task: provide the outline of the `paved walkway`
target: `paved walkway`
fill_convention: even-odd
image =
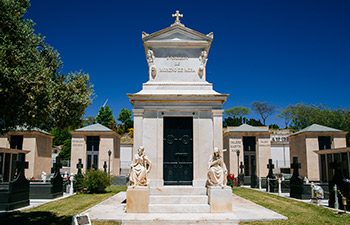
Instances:
[[[108,221],[116,221],[126,225],[137,224],[237,224],[244,221],[256,221],[279,220],[287,219],[288,218],[279,214],[240,197],[235,195],[232,196],[232,203],[233,209],[231,213],[175,213],[171,214],[165,213],[125,213],[126,204],[124,202],[126,198],[126,192],[121,192],[84,212],[89,214],[91,220]]]

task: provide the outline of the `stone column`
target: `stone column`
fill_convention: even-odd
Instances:
[[[223,136],[222,129],[223,123],[222,125],[223,111],[225,110],[221,110],[212,110],[213,118],[213,134],[214,138],[213,142],[214,148],[217,147],[220,149],[224,148],[223,147]]]
[[[143,146],[143,123],[144,113],[144,109],[133,109],[134,117],[134,140],[133,151],[132,158],[137,152],[137,148],[138,150],[139,146]]]

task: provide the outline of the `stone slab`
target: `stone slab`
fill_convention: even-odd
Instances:
[[[210,207],[207,203],[205,204],[150,204],[149,207],[149,213],[196,213],[209,213],[210,211]]]
[[[152,204],[208,204],[208,196],[204,195],[157,195],[153,196],[151,195],[149,199],[149,203]]]
[[[167,196],[172,195],[206,195],[206,193],[207,189],[205,187],[201,187],[183,186],[165,186],[163,187],[151,187],[150,190],[150,195],[163,195]]]
[[[147,187],[136,187],[134,188],[128,187],[127,191],[127,195],[126,199],[127,199],[126,211],[129,213],[146,213],[148,212],[149,198],[149,188]]]
[[[283,220],[288,219],[286,217],[235,195],[232,196],[232,212],[226,213],[147,213],[126,213],[126,204],[122,202],[126,199],[126,192],[121,192],[85,211],[85,212],[89,214],[92,221],[114,221],[129,225],[134,224],[216,224],[220,225],[227,224],[238,224],[239,222],[256,221]]]
[[[208,189],[208,193],[210,209],[211,212],[231,212],[232,210],[232,189],[229,187],[222,188],[220,187],[209,187]]]

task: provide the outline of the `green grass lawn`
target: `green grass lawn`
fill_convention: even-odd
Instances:
[[[80,213],[110,197],[121,191],[126,191],[126,187],[122,186],[111,186],[106,189],[107,193],[97,194],[78,194],[56,201],[50,202],[28,210],[13,213],[0,217],[0,224],[13,224],[20,225],[24,224],[29,225],[39,225],[43,224],[48,225],[61,225],[66,224],[68,225],[72,223],[72,215]]]
[[[340,224],[344,225],[346,224],[350,224],[350,214],[339,214],[329,209],[323,207],[310,204],[266,193],[250,189],[244,188],[233,188],[233,193],[239,196],[249,200],[283,215],[289,218],[288,220],[280,221],[261,222],[257,222],[241,223],[244,224]]]
[[[278,221],[241,223],[244,224],[343,224],[341,225],[350,224],[350,215],[346,214],[338,214],[331,210],[321,207],[297,201],[258,191],[245,188],[233,188],[233,193],[256,203],[283,215],[288,217],[288,220]],[[125,191],[127,187],[111,186],[107,188],[107,192],[102,194],[79,194],[63,199],[45,204],[25,211],[13,213],[0,217],[0,224],[26,224],[30,225],[53,224],[51,225],[71,224],[72,216],[82,212],[108,198],[121,191]],[[114,225],[120,223],[112,222],[108,222],[94,221],[93,225]]]

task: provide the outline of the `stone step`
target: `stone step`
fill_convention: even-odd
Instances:
[[[204,195],[152,195],[149,198],[149,204],[208,204],[208,196]]]
[[[165,186],[163,187],[154,187],[150,188],[150,196],[157,195],[201,195],[207,195],[207,190],[205,187],[201,187],[183,186]]]
[[[149,204],[149,213],[208,213],[210,212],[210,208],[209,204]]]

